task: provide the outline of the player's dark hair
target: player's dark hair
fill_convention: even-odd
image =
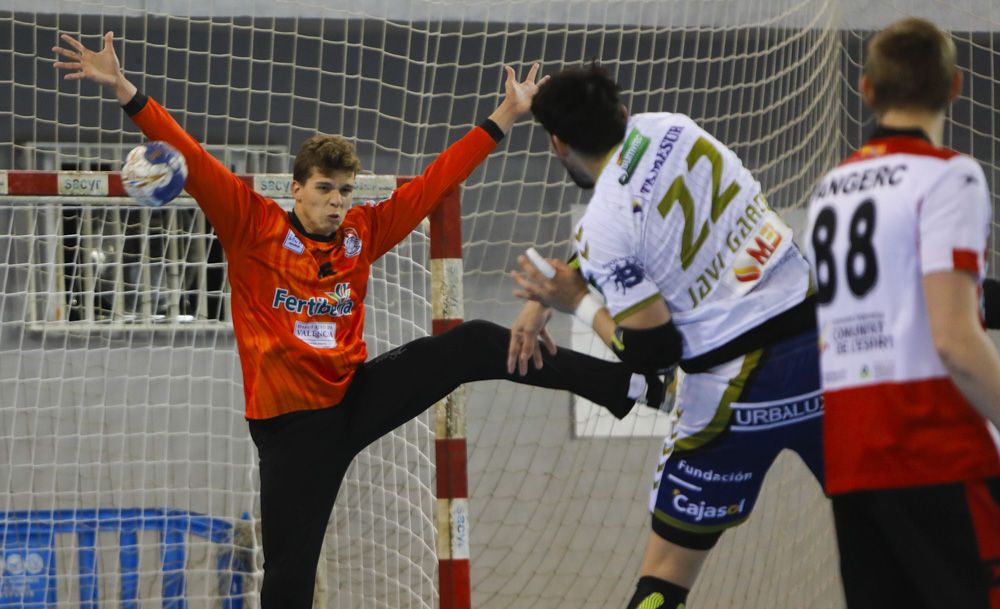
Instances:
[[[361,164],[356,154],[353,144],[345,138],[334,135],[316,135],[304,141],[296,155],[293,167],[293,179],[300,184],[304,184],[312,174],[312,168],[316,168],[318,173],[328,177],[338,171],[346,171],[356,174],[361,170]]]
[[[578,152],[591,156],[604,155],[624,139],[628,120],[621,104],[618,86],[602,68],[593,62],[589,66],[569,68],[551,76],[539,89],[532,101],[531,110],[534,116],[550,134],[554,135]]]
[[[868,43],[868,57],[864,66],[864,72],[873,88],[872,108],[878,113],[893,109],[941,111],[949,104],[956,68],[956,51],[952,39],[929,21],[916,18],[909,18],[897,22],[874,35]]]

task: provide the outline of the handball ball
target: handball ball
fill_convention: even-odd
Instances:
[[[188,172],[186,162],[182,154],[166,142],[152,141],[138,146],[131,150],[127,157],[122,170],[121,177],[123,188],[132,198],[143,204],[153,206],[161,206],[169,202],[179,195],[183,189]]]

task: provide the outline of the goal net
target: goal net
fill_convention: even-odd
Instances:
[[[864,41],[871,31],[908,13],[931,18],[954,33],[966,83],[949,121],[947,144],[976,156],[994,187],[1000,183],[997,68],[1000,63],[1000,15],[988,0],[929,0],[914,8],[902,0],[692,0],[424,1],[339,2],[236,0],[12,0],[0,12],[0,281],[0,608],[63,606],[131,606],[254,607],[261,566],[254,449],[247,433],[221,252],[190,199],[154,211],[108,196],[83,196],[87,174],[64,196],[15,196],[3,170],[114,171],[140,137],[113,100],[91,83],[63,82],[50,64],[62,31],[93,47],[112,29],[125,73],[228,166],[268,192],[267,175],[285,173],[300,142],[317,132],[342,134],[355,142],[365,170],[378,175],[413,175],[499,103],[505,62],[522,74],[537,60],[545,73],[597,59],[619,80],[630,112],[676,111],[687,114],[736,151],[761,182],[769,201],[799,229],[803,202],[816,179],[863,138],[873,119],[859,104],[856,87]],[[613,424],[600,413],[565,394],[502,383],[478,383],[467,388],[468,466],[472,607],[623,607],[633,588],[650,525],[646,502],[666,423],[650,415]],[[433,424],[427,414],[359,455],[336,504],[318,578],[317,607],[437,607],[439,603]],[[470,178],[462,194],[465,317],[511,323],[519,308],[506,274],[526,246],[557,258],[569,253],[571,228],[587,196],[568,181],[539,126],[522,122]],[[791,454],[778,458],[749,522],[723,536],[689,598],[691,608],[843,607],[829,505],[801,461]],[[365,310],[372,355],[432,331],[428,236],[418,231],[376,268]],[[590,334],[557,317],[551,326],[559,344],[600,353]]]
[[[0,391],[3,397],[0,484],[0,607],[84,606],[89,607],[253,607],[260,571],[256,456],[243,415],[241,374],[232,331],[229,287],[220,245],[193,200],[181,198],[162,208],[145,208],[122,196],[116,177],[97,172],[5,173],[7,195],[0,195],[1,244],[5,255]],[[344,481],[323,555],[326,565],[317,581],[318,594],[353,608],[374,597],[387,606],[432,607],[435,589],[433,434],[426,414],[369,447],[358,458]],[[365,337],[373,356],[430,332],[431,323],[428,227],[422,226],[372,267]],[[396,177],[359,176],[357,194],[364,200],[379,200],[396,186]],[[255,186],[288,206],[289,175],[256,176]]]

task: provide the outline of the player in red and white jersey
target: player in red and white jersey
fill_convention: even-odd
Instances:
[[[1000,608],[1000,460],[994,423],[1000,422],[1000,357],[984,331],[980,302],[991,226],[992,203],[982,169],[973,159],[941,146],[945,109],[961,88],[951,39],[928,21],[909,18],[891,25],[871,39],[860,89],[865,102],[874,109],[879,124],[866,144],[820,181],[810,199],[806,247],[816,277],[821,370],[825,402],[824,434],[826,485],[833,502],[848,607]]]
[[[55,63],[72,79],[88,78],[112,90],[125,111],[148,138],[169,142],[183,154],[190,170],[186,186],[214,227],[227,258],[236,338],[240,354],[250,432],[258,449],[264,566],[261,605],[263,609],[310,609],[317,564],[332,507],[350,460],[367,445],[418,415],[466,381],[507,379],[526,384],[573,391],[623,416],[646,391],[652,401],[662,396],[662,384],[653,375],[646,380],[622,364],[614,364],[568,350],[559,350],[546,338],[547,353],[536,347],[529,359],[536,365],[517,376],[505,368],[510,331],[484,321],[466,322],[441,335],[412,341],[369,362],[363,337],[364,302],[371,265],[415,229],[445,195],[462,183],[528,109],[536,89],[537,64],[520,83],[508,66],[505,99],[491,116],[438,156],[420,176],[402,186],[380,205],[349,205],[360,163],[350,142],[336,136],[316,136],[305,141],[295,160],[292,192],[296,203],[291,213],[251,189],[205,151],[158,103],[142,95],[123,75],[108,32],[102,52],[94,53],[69,36],[62,36],[70,48],[53,48],[67,60]]]

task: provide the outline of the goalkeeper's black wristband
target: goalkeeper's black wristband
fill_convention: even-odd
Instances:
[[[129,117],[134,116],[144,108],[148,101],[148,97],[138,91],[135,96],[127,103],[122,107]]]
[[[488,133],[495,142],[499,143],[504,137],[504,133],[500,127],[491,119],[487,118],[479,126]]]
[[[988,279],[984,281],[983,290],[983,296],[986,327],[990,329],[1000,329],[1000,281],[996,280]]]

